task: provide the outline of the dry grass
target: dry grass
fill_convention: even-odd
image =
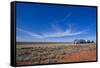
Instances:
[[[64,44],[66,43],[59,44],[55,43],[57,44],[45,44],[41,43],[43,44],[38,44],[37,46],[37,44],[17,45],[16,61],[17,65],[22,65],[37,64],[43,64],[56,63],[71,62],[87,61],[92,61],[96,60],[96,45],[94,44]]]

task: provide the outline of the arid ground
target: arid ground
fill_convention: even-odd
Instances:
[[[96,61],[96,45],[95,43],[81,44],[65,43],[17,43],[16,50],[16,61],[17,65],[25,65],[38,64],[42,64],[57,63],[61,63],[74,62],[89,61]]]

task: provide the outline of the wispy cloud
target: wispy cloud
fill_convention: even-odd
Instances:
[[[73,13],[68,13],[68,14],[57,20],[52,21],[53,24],[57,23],[55,24],[60,23],[70,20],[69,19],[72,14]]]
[[[55,24],[51,24],[51,29],[53,29],[53,31],[59,32],[64,31],[60,28],[62,27],[60,27]]]
[[[18,29],[16,30],[26,34],[35,38],[42,38],[42,36],[36,33],[35,33],[28,31],[24,30],[20,28],[16,28]]]
[[[63,21],[68,20],[68,19],[71,15],[71,13],[69,13],[69,14],[65,16],[62,20]]]
[[[57,23],[61,23],[66,20],[72,15],[70,14],[66,15],[65,17],[62,17],[64,18],[59,21],[56,21],[56,25],[53,21],[53,23],[51,23],[51,29],[53,29],[52,32],[48,31],[49,32],[39,34],[37,33],[32,32],[19,28],[17,28],[17,30],[26,34],[33,37],[34,38],[50,38],[61,37],[70,36],[74,36],[86,33],[87,30],[75,31],[74,30],[73,28],[72,30],[72,25],[71,24],[67,24],[66,29],[65,30],[58,26],[57,27]]]
[[[43,34],[43,36],[44,38],[48,38],[48,37],[65,37],[65,36],[76,36],[77,35],[83,34],[86,33],[86,30],[76,31],[76,32],[75,31],[74,32],[72,28],[67,28],[65,31],[61,31],[62,29],[60,31],[56,31],[56,32],[49,32],[49,33]],[[59,30],[59,29],[58,30]]]
[[[78,35],[83,34],[87,31],[86,30],[76,31],[78,32],[73,32],[71,28],[67,29],[64,31],[57,31],[53,32],[43,33],[40,34],[31,32],[18,28],[17,29],[17,30],[22,32],[33,37],[34,38],[50,38],[61,37],[70,36],[74,36]],[[60,28],[57,27],[57,29],[60,29]],[[62,30],[63,29],[61,29],[61,30]]]

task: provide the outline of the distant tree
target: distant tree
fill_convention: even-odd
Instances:
[[[74,40],[74,44],[76,44],[80,42],[78,41],[80,40],[76,39]]]
[[[87,40],[87,41],[83,39],[75,39],[74,42],[74,44],[85,43],[94,43],[93,39],[91,42],[91,40]]]
[[[82,39],[78,39],[74,40],[74,43],[78,44],[79,43],[86,43],[86,40]]]
[[[94,43],[93,39],[91,42],[92,43]]]
[[[80,43],[85,43],[87,42],[83,39],[80,39]]]
[[[91,41],[89,40],[87,40],[87,43],[91,43]]]

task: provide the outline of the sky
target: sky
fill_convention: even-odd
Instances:
[[[19,41],[23,41],[40,42],[69,42],[74,40],[77,39],[93,40],[96,41],[96,7],[91,7],[75,6],[71,6],[65,5],[67,6],[59,5],[52,5],[42,4],[20,3],[16,3],[16,40]]]

